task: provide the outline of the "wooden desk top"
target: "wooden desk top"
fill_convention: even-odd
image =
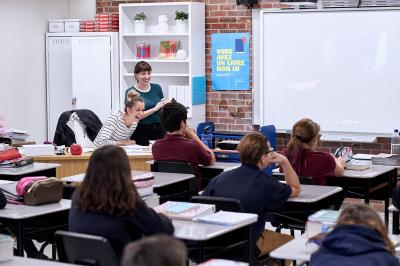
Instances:
[[[90,152],[88,153],[83,153],[80,155],[73,155],[69,154],[61,155],[55,155],[35,156],[33,157],[36,162],[40,161],[44,161],[55,160],[60,161],[81,160],[89,160],[92,153]],[[153,157],[151,152],[142,152],[138,153],[134,153],[128,154],[129,159],[130,158],[137,158],[152,159]]]

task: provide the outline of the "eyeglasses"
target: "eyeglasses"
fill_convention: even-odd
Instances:
[[[269,150],[269,151],[266,152],[266,155],[274,151],[275,150],[271,147]]]

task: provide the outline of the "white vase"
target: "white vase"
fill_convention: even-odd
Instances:
[[[168,19],[167,15],[159,15],[158,18],[158,31],[161,33],[168,33]]]
[[[135,20],[134,22],[134,26],[135,32],[136,34],[140,34],[145,33],[146,25],[146,21],[144,20]]]
[[[176,24],[176,29],[177,33],[185,33],[186,31],[187,20],[175,20]]]

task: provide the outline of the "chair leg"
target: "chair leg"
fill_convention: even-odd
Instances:
[[[52,259],[54,260],[58,259],[56,257],[56,246],[54,242],[52,245]]]
[[[295,232],[294,229],[290,229],[290,235],[294,237],[295,236]]]

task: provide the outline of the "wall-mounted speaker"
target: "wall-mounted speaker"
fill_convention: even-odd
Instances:
[[[236,0],[237,4],[238,5],[242,4],[248,7],[249,8],[251,8],[253,5],[258,3],[258,0]]]

